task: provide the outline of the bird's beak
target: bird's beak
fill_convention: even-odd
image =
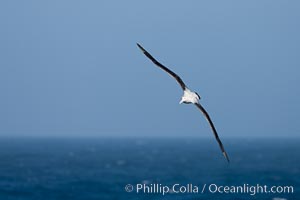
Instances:
[[[178,103],[180,104],[184,103],[183,102],[182,98],[181,101]]]

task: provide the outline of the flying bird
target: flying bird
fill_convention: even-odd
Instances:
[[[229,158],[220,139],[218,135],[215,127],[208,113],[200,103],[199,101],[201,98],[199,94],[190,90],[179,76],[175,73],[163,65],[159,62],[148,52],[139,44],[137,42],[137,45],[145,55],[146,56],[156,65],[173,77],[174,77],[181,87],[183,91],[183,95],[181,98],[180,104],[184,103],[187,104],[194,104],[204,115],[209,124],[216,139],[224,156],[229,163]]]

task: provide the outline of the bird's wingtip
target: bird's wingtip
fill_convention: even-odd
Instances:
[[[145,52],[145,49],[138,43],[135,44],[140,48],[141,51],[142,49],[142,52]]]
[[[224,150],[223,154],[226,159],[229,164],[230,162],[229,158],[226,152]]]

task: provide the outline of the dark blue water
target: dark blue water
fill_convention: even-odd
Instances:
[[[1,139],[0,144],[0,200],[95,200],[118,199],[252,199],[274,199],[278,198],[291,199],[300,199],[300,140],[276,139],[271,140],[263,139],[233,139],[227,138],[224,142],[231,160],[230,165],[224,159],[214,139],[100,139],[32,139]],[[255,195],[245,194],[228,194],[212,193],[207,190],[201,193],[203,184],[213,184],[226,186],[236,186],[246,184],[250,185],[285,186],[293,186],[293,193],[265,194],[260,193]],[[171,186],[176,183],[183,185],[190,184],[198,186],[200,191],[196,193],[186,193],[180,194],[170,193],[165,195],[159,194],[148,194],[132,192],[128,193],[123,188],[128,184],[136,185],[140,183],[148,185],[157,184]]]

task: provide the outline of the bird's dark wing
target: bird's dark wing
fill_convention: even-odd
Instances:
[[[179,76],[175,73],[160,63],[149,53],[139,44],[137,42],[137,45],[148,58],[156,65],[168,73],[175,78],[180,85],[183,90],[185,90],[186,86],[185,84]]]
[[[204,109],[200,103],[195,103],[195,105],[199,108],[206,118],[209,123],[211,128],[218,143],[224,156],[227,160],[229,163],[229,158],[227,154],[219,137],[212,121],[209,115],[205,109]]]

